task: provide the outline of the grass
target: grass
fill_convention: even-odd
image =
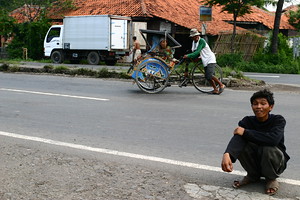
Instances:
[[[12,60],[0,59],[0,71],[14,73],[20,72],[27,73],[32,73],[55,74],[61,74],[71,76],[80,76],[96,78],[111,78],[128,79],[132,79],[127,73],[127,69],[124,69],[117,72],[113,70],[109,70],[106,68],[102,68],[98,70],[89,69],[85,68],[76,68],[68,67],[64,65],[54,66],[50,63],[45,65],[41,68],[34,68],[22,67],[21,62],[24,60],[16,60],[18,59]],[[242,81],[246,82],[250,82],[254,83],[256,80],[251,80],[243,75],[241,71],[232,70],[234,69],[227,67],[223,67],[223,78],[230,77],[237,79],[238,82]],[[34,61],[39,62],[47,63],[45,59],[40,61]],[[191,65],[189,68],[193,67]]]
[[[41,68],[33,68],[23,67],[16,61],[3,62],[3,60],[0,60],[3,64],[0,64],[0,71],[5,72],[9,72],[14,73],[18,72],[31,73],[41,73],[56,74],[60,74],[72,76],[83,76],[97,78],[117,78],[128,79],[132,78],[124,71],[118,72],[114,71],[110,71],[106,68],[102,68],[99,70],[95,70],[84,68],[71,68],[63,65],[55,66],[54,66],[50,64],[45,66]]]

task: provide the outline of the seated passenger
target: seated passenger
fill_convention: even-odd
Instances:
[[[174,50],[169,46],[167,40],[164,38],[159,38],[155,36],[152,39],[152,46],[150,50],[147,52],[152,52],[157,53],[159,57],[163,59],[170,67],[174,67],[175,64],[177,60],[173,58]]]
[[[174,50],[169,46],[168,45],[167,40],[165,39],[161,39],[160,41],[159,50],[158,50],[161,55],[162,59],[163,59],[168,63],[170,63],[171,62],[173,58]]]

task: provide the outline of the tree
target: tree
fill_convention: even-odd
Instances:
[[[231,40],[231,52],[234,53],[234,42],[236,34],[236,27],[237,17],[242,16],[244,15],[252,12],[251,10],[251,6],[256,6],[261,7],[266,2],[263,0],[202,0],[204,1],[199,1],[206,4],[207,5],[211,6],[216,5],[223,6],[222,11],[222,12],[226,11],[229,13],[233,14],[233,32]]]
[[[271,43],[271,52],[272,54],[276,54],[278,51],[278,36],[280,28],[280,24],[282,11],[284,2],[284,0],[278,0],[275,16],[273,31],[273,33]]]
[[[15,2],[16,0],[0,0],[1,9],[3,9],[9,12],[15,9],[19,6],[21,6],[15,3],[17,2]]]
[[[46,33],[50,25],[49,20],[49,15],[56,15],[61,13],[66,10],[73,9],[72,0],[15,0],[19,6],[21,4],[24,6],[17,10],[23,17],[22,23],[15,23],[13,31],[14,36],[12,42],[8,46],[7,50],[10,57],[18,58],[22,57],[22,48],[28,48],[28,57],[34,59],[41,59],[43,56],[43,40]]]
[[[274,22],[273,32],[271,42],[271,53],[273,54],[277,54],[278,52],[278,36],[280,28],[280,24],[282,11],[284,2],[290,2],[293,0],[278,0],[276,4],[276,1],[274,0],[266,0],[266,4],[270,4],[277,5],[276,10]]]
[[[296,11],[290,11],[290,17],[289,21],[294,27],[298,29],[299,32],[300,30],[300,5],[298,5],[298,10]]]
[[[4,39],[3,43],[4,42],[11,36],[14,24],[14,19],[8,15],[8,12],[3,9],[0,9],[0,41],[2,42],[2,36]],[[1,42],[0,47],[4,46]]]
[[[74,7],[72,1],[73,0],[15,0],[15,5],[19,5],[20,9],[19,14],[23,15],[24,19],[27,19],[27,21],[32,22],[37,20],[41,17],[43,17],[51,15],[55,15],[60,14],[67,10],[73,9]]]
[[[14,38],[10,44],[8,45],[7,50],[8,53],[10,58],[22,58],[23,56],[23,48],[27,48],[28,52],[28,57],[36,60],[38,59],[42,59],[43,57],[43,44],[44,38],[49,27],[50,26],[48,22],[46,21],[38,20],[40,21],[29,22],[17,24],[15,24],[13,32],[14,32]]]

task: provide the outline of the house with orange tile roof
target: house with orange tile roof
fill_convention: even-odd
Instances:
[[[199,17],[199,7],[200,5],[197,0],[187,0],[183,1],[179,0],[155,0],[157,1],[149,0],[113,0],[115,1],[107,0],[74,0],[74,4],[77,9],[67,12],[63,14],[68,16],[81,15],[102,15],[106,14],[127,16],[132,17],[134,21],[144,21],[148,22],[148,29],[158,29],[162,28],[160,22],[166,22],[170,24],[173,33],[178,26],[185,28],[186,33],[188,33],[187,29],[188,30],[192,28],[198,28],[201,32],[201,26],[202,22],[200,22]],[[218,35],[219,31],[228,31],[232,30],[232,25],[228,24],[218,17],[218,13],[215,13],[215,9],[213,9],[213,16],[215,16],[212,22],[210,22],[211,29],[207,30],[207,34],[212,35]]]
[[[154,28],[159,28],[159,24],[152,24],[151,22],[158,19],[172,23],[175,26],[180,26],[188,29],[197,28],[201,31],[202,23],[199,19],[199,8],[201,5],[198,0],[154,0],[113,0],[115,1],[107,0],[74,0],[75,9],[64,13],[64,15],[101,15],[105,14],[129,16],[137,20],[149,21],[150,26]],[[259,30],[262,27],[272,30],[275,16],[273,12],[270,12],[253,6],[251,15],[250,13],[238,18],[238,26],[249,28],[244,24],[252,24],[253,27]],[[214,6],[212,10],[212,21],[207,23],[207,35],[217,35],[223,31],[228,31],[232,30],[232,25],[233,15],[226,12],[221,12],[221,6]],[[295,28],[288,24],[287,17],[283,17],[280,27],[281,30],[289,29],[293,30]]]
[[[214,40],[216,40],[217,36],[225,32],[232,33],[233,27],[233,15],[226,12],[221,12],[221,6],[214,6],[212,9],[212,21],[201,22],[199,16],[199,8],[201,5],[198,0],[115,0],[72,0],[75,8],[55,16],[51,16],[52,20],[58,22],[62,22],[63,16],[92,15],[118,15],[131,17],[134,23],[145,23],[147,28],[147,29],[158,30],[166,30],[170,32],[183,47],[182,49],[189,49],[191,41],[188,38],[189,30],[192,28],[196,28],[201,32],[204,23],[206,26],[206,34]],[[237,28],[238,32],[252,31],[257,34],[266,35],[273,29],[273,26],[275,15],[274,13],[256,7],[252,7],[252,14],[247,14],[237,19]],[[280,26],[280,31],[287,35],[292,33],[295,34],[295,28],[288,23],[288,18],[286,15],[282,15]]]
[[[221,6],[214,6],[212,9],[212,21],[201,22],[199,16],[199,9],[201,5],[198,0],[116,0],[74,0],[75,9],[64,13],[65,16],[84,15],[101,15],[105,14],[131,16],[134,22],[147,22],[147,29],[160,30],[166,30],[172,33],[179,42],[183,45],[183,49],[189,48],[191,42],[188,39],[189,29],[196,28],[201,32],[203,23],[206,25],[206,34],[216,40],[218,35],[225,32],[232,33],[233,27],[233,15],[226,12],[221,12]],[[265,35],[269,33],[273,28],[275,15],[274,13],[252,6],[252,14],[247,14],[237,19],[237,28],[238,32],[252,31],[258,34]],[[288,17],[283,15],[280,24],[280,31],[287,35],[289,35],[295,28],[288,23]]]
[[[201,5],[198,0],[154,0],[113,0],[115,1],[107,0],[73,0],[73,2],[75,9],[67,11],[55,16],[51,16],[52,20],[62,21],[63,16],[90,15],[119,15],[132,17],[136,21],[148,21],[150,28],[159,28],[159,23],[151,23],[155,21],[165,21],[170,23],[174,26],[180,26],[189,29],[196,28],[201,32],[202,23],[199,19],[199,8]],[[245,24],[252,24],[252,28],[259,30],[263,27],[271,30],[273,26],[275,14],[271,12],[252,6],[252,14],[247,14],[237,19],[239,27],[249,29],[249,26],[245,26]],[[205,32],[209,35],[217,35],[221,32],[228,31],[232,31],[232,27],[233,15],[226,12],[221,12],[221,6],[214,6],[212,9],[212,21],[206,22],[207,26],[207,31]],[[12,15],[20,22],[28,21],[30,17],[37,14],[41,8],[37,6],[24,5],[24,6],[12,12]],[[288,17],[283,13],[280,28],[282,30],[295,30],[288,22]],[[298,6],[291,6],[283,10],[285,11],[290,10],[296,10]]]

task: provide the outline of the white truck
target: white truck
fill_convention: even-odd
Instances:
[[[79,63],[80,60],[87,59],[89,64],[97,65],[100,61],[104,61],[108,65],[112,65],[116,64],[117,60],[129,53],[130,49],[132,24],[131,18],[122,16],[106,15],[92,15],[90,16],[66,16],[63,20],[63,25],[55,25],[51,26],[46,35],[44,41],[44,53],[45,57],[50,57],[53,63],[61,63],[65,60],[69,60],[73,63]]]

